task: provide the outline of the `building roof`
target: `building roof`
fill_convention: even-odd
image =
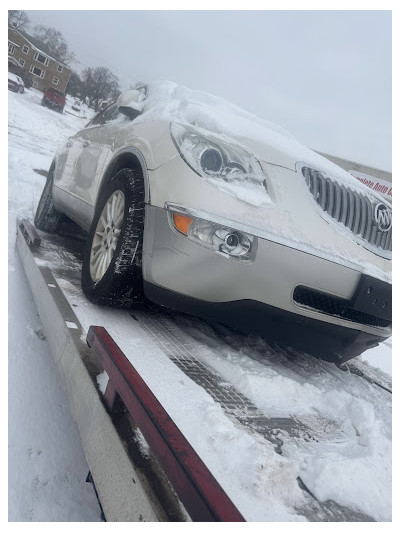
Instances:
[[[43,53],[60,64],[71,70],[71,67],[70,67],[62,61],[49,49],[47,45],[43,43],[39,40],[27,34],[19,29],[9,26],[9,30],[19,33],[23,37],[30,43],[32,47]]]

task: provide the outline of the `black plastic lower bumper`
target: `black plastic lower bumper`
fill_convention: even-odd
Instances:
[[[387,328],[392,324],[392,286],[388,283],[363,274],[352,299],[345,299],[304,286],[298,285],[293,292],[293,299],[296,304],[310,308],[330,316],[336,316],[355,323],[375,327]]]
[[[255,333],[298,350],[306,352],[318,358],[331,362],[342,363],[359,355],[368,349],[378,345],[385,337],[375,335],[302,316],[251,300],[245,300],[222,303],[212,303],[185,296],[144,281],[144,291],[147,298],[153,302],[183,312],[222,323],[247,333]]]

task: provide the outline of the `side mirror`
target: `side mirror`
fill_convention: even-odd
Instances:
[[[117,106],[119,111],[127,116],[132,119],[139,115],[143,107],[141,103],[139,103],[140,91],[133,89],[126,91],[119,96],[117,100]]]

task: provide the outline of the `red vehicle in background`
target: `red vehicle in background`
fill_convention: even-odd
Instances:
[[[65,94],[53,88],[46,88],[42,100],[42,106],[48,107],[56,110],[62,113],[66,102]]]

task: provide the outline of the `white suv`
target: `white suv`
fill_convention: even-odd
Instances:
[[[282,128],[260,119],[221,99],[167,82],[161,82],[122,94],[117,102],[98,113],[86,127],[68,140],[56,154],[36,213],[35,224],[41,230],[56,231],[61,213],[67,215],[88,232],[82,272],[82,287],[88,298],[97,304],[129,306],[145,297],[157,303],[260,333],[330,361],[344,362],[391,335],[391,205],[342,169],[299,143]]]

